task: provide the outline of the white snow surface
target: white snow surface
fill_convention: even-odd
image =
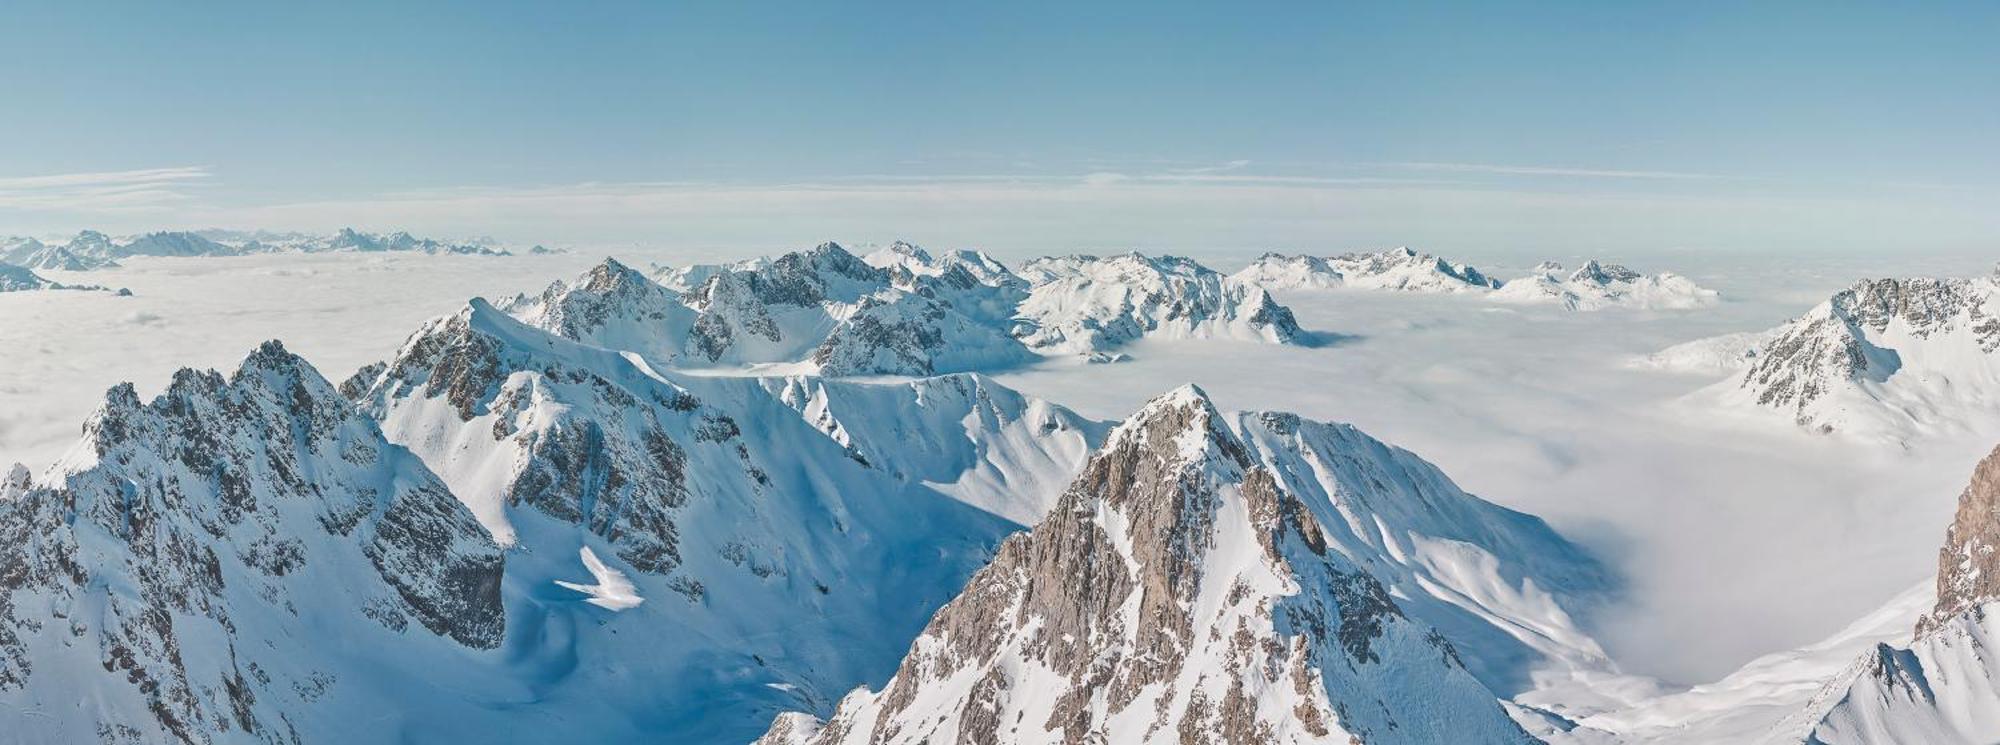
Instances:
[[[1758,358],[1767,344],[1779,335],[1777,329],[1762,331],[1734,332],[1683,342],[1649,354],[1632,358],[1631,364],[1638,367],[1716,378],[1740,373]]]
[[[1860,655],[1828,685],[1795,723],[1797,730],[1783,732],[1790,740],[1827,745],[1892,745],[1898,743],[1933,743],[1939,745],[1977,745],[2000,741],[2000,646],[2000,603],[1989,603],[1968,609],[1906,645],[1878,644]]]

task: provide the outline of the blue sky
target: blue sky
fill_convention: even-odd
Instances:
[[[212,225],[317,228],[349,223],[554,242],[686,240],[721,244],[916,237],[951,244],[994,242],[1057,249],[1100,246],[1334,248],[1385,243],[1522,247],[1862,249],[1892,239],[1910,248],[1993,249],[2000,228],[2000,66],[2000,3],[1863,8],[1773,3],[1348,4],[1344,3],[547,3],[9,3],[0,57],[0,232]]]

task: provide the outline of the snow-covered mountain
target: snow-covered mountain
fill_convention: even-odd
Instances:
[[[1573,272],[1566,272],[1561,264],[1545,261],[1528,276],[1508,281],[1489,296],[1496,301],[1558,305],[1568,310],[1591,311],[1613,308],[1672,310],[1700,308],[1720,302],[1720,293],[1699,286],[1686,278],[1672,273],[1642,274],[1623,266],[1590,260]]]
[[[155,232],[142,235],[114,247],[111,252],[117,257],[142,256],[185,257],[208,256],[227,256],[242,253],[241,248],[222,244],[192,232]]]
[[[945,302],[962,314],[1000,328],[1008,328],[1021,302],[1027,297],[1030,282],[1010,271],[1002,263],[977,250],[961,250],[934,256],[922,248],[906,243],[898,242],[862,257],[868,263],[889,272],[893,284],[897,287]]]
[[[842,691],[885,680],[910,639],[1007,535],[1043,513],[1104,431],[1100,425],[968,374],[877,386],[806,378],[687,377],[656,370],[641,357],[571,342],[475,301],[463,311],[425,326],[389,363],[367,369],[344,386],[396,441],[422,456],[508,552],[508,586],[524,593],[509,605],[511,622],[522,628],[561,630],[559,639],[518,639],[534,651],[503,674],[536,684],[546,703],[598,738],[628,739],[672,732],[684,742],[746,742],[780,710],[828,712]],[[553,737],[554,722],[531,731]],[[588,588],[581,596],[557,582]]]
[[[1233,338],[1278,343],[1302,343],[1306,338],[1289,309],[1275,302],[1263,288],[1236,282],[1187,258],[1131,253],[1104,258],[1078,256],[1032,261],[1028,277],[1047,277],[1031,288],[1016,312],[1016,334],[1029,346],[1050,353],[1088,354],[1112,349],[1139,338]]]
[[[0,262],[0,293],[40,290],[81,290],[108,291],[108,288],[95,285],[76,285],[59,283],[44,278],[25,267]],[[120,294],[131,294],[127,291],[121,290]]]
[[[9,264],[0,263],[0,292],[15,292],[58,288],[60,286],[41,277],[25,267]]]
[[[2000,448],[1979,464],[1964,492],[1940,553],[1934,606],[1917,622],[1914,639],[1906,646],[1876,645],[1830,682],[1796,722],[1800,724],[1793,741],[1837,745],[1847,743],[1988,743],[2000,741],[2000,564]]]
[[[1727,407],[1778,412],[1814,431],[1901,440],[1941,432],[1961,431],[1972,425],[2000,420],[2000,303],[1994,302],[2000,279],[1985,277],[1970,279],[1888,279],[1859,281],[1776,331],[1740,377],[1721,383],[1703,394]]]
[[[33,238],[0,239],[0,261],[35,270],[62,271],[80,271],[117,266],[116,262],[104,256],[83,256],[62,245],[49,245]]]
[[[1360,252],[1328,257],[1267,253],[1231,277],[1239,281],[1272,289],[1320,289],[1337,287],[1425,292],[1483,292],[1501,285],[1474,267],[1404,247],[1380,252]]]
[[[1486,291],[1499,286],[1499,282],[1467,264],[1454,262],[1429,254],[1403,247],[1386,251],[1367,253],[1352,253],[1330,258],[1332,265],[1342,273],[1345,285],[1353,288],[1432,292]]]
[[[17,467],[0,477],[0,730],[23,742],[495,741],[627,741],[671,735],[677,743],[746,743],[784,709],[828,714],[842,691],[887,680],[907,643],[1009,534],[1041,517],[1107,427],[970,374],[878,385],[800,378],[667,378],[635,356],[570,342],[477,302],[415,334],[392,361],[367,368],[338,389],[272,342],[228,376],[183,370],[160,398],[142,405],[129,385],[114,389],[80,444],[38,483]]]
[[[408,452],[389,443],[308,365],[273,342],[257,349],[232,376],[183,369],[160,397],[143,404],[129,384],[112,389],[75,450],[38,486],[9,486],[0,506],[0,729],[14,742],[257,742],[397,739],[427,717],[465,714],[432,691],[484,688],[468,661],[501,656],[511,628],[503,612],[504,559],[500,549],[438,479]]]
[[[608,259],[569,282],[556,281],[537,296],[519,296],[504,304],[504,308],[522,322],[571,340],[605,348],[639,354],[661,369],[678,365],[684,355],[697,312],[682,303],[680,294],[661,286],[614,259]]]
[[[61,247],[70,255],[78,257],[83,261],[100,263],[101,266],[107,266],[121,255],[112,239],[103,233],[92,230],[83,230]]]
[[[922,277],[923,288],[904,289],[892,282],[889,272],[867,265],[837,245],[829,244],[745,268],[718,268],[686,293],[674,291],[611,259],[572,282],[554,284],[537,297],[520,297],[506,304],[507,310],[530,324],[592,345],[638,353],[658,368],[780,364],[795,371],[834,375],[890,374],[921,375],[1005,367],[1033,359],[1030,352],[996,325],[964,315],[927,284],[942,278]]]
[[[1222,415],[1191,385],[1156,399],[1117,428],[1042,523],[1009,541],[956,599],[939,611],[887,687],[850,693],[830,721],[794,714],[776,720],[763,743],[1076,742],[1533,742],[1502,705],[1493,684],[1517,693],[1538,673],[1577,662],[1609,674],[1600,650],[1573,626],[1568,611],[1607,588],[1600,568],[1537,520],[1466,496],[1427,463],[1344,426],[1306,422],[1287,414]]]
[[[344,227],[332,237],[308,237],[296,243],[264,244],[264,250],[271,250],[272,246],[292,248],[308,252],[338,251],[373,252],[416,252],[428,254],[458,254],[500,256],[509,255],[507,251],[478,243],[458,243],[418,237],[402,231],[383,234],[367,233]]]

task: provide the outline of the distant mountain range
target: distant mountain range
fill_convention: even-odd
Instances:
[[[1566,272],[1561,264],[1546,261],[1527,276],[1502,282],[1474,267],[1406,248],[1329,256],[1265,254],[1231,277],[1239,281],[1276,290],[1353,289],[1481,295],[1497,302],[1552,305],[1577,312],[1621,308],[1656,310],[1684,310],[1714,305],[1721,296],[1673,273],[1643,274],[1620,265],[1588,261],[1574,272]]]
[[[404,232],[380,234],[344,229],[331,235],[214,230],[153,232],[118,239],[87,229],[64,243],[52,244],[33,238],[0,238],[0,261],[33,269],[59,271],[86,271],[117,266],[119,260],[134,257],[175,257],[230,256],[264,253],[377,252],[400,252],[500,256],[509,255],[508,251],[485,242],[456,243],[416,237]]]
[[[654,269],[658,280],[610,259],[570,282],[557,282],[538,295],[515,297],[499,307],[526,323],[573,340],[632,351],[657,367],[763,366],[778,371],[838,375],[921,375],[1004,368],[1054,354],[1110,361],[1115,350],[1138,339],[1234,339],[1283,344],[1306,343],[1292,313],[1260,289],[1236,283],[1188,259],[1130,254],[1106,258],[1075,256],[1029,262],[1018,275],[984,254],[964,253],[936,257],[903,243],[862,258],[829,242],[807,251],[733,264]]]

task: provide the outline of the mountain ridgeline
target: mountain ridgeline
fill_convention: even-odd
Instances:
[[[994,742],[1116,741],[1317,742],[1526,741],[1569,716],[1560,692],[1619,673],[1583,628],[1587,614],[1618,591],[1608,570],[1538,520],[1467,495],[1429,463],[1350,428],[1276,412],[1224,414],[1194,387],[1167,393],[1115,428],[969,372],[872,383],[814,376],[690,374],[685,367],[798,363],[824,374],[976,368],[1023,355],[1100,350],[1147,337],[1290,341],[1297,325],[1265,294],[1182,259],[1064,257],[1014,273],[983,255],[892,247],[863,259],[832,245],[767,261],[665,272],[658,281],[614,262],[499,306],[478,299],[417,329],[392,356],[336,384],[273,341],[228,374],[184,369],[150,402],[126,384],[112,389],[71,452],[42,474],[11,468],[0,485],[0,730],[21,742],[635,741]]]

